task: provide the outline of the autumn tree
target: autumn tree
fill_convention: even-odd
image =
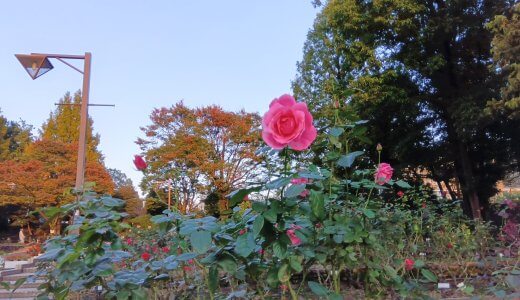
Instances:
[[[384,143],[383,159],[405,170],[427,169],[438,178],[445,180],[455,176],[462,187],[464,210],[470,216],[481,217],[481,206],[487,211],[489,197],[495,193],[495,184],[518,159],[512,156],[515,143],[514,131],[519,130],[502,119],[483,113],[489,100],[498,99],[501,83],[495,69],[489,67],[492,61],[491,44],[492,34],[484,27],[495,15],[505,13],[513,1],[501,0],[470,1],[466,0],[399,0],[377,1],[333,0],[313,2],[323,7],[307,37],[302,61],[298,63],[298,74],[293,84],[295,96],[308,103],[322,130],[331,125],[326,121],[335,106],[339,106],[346,116],[369,120],[367,133],[373,150],[377,142]]]
[[[144,190],[165,190],[165,186],[161,186],[162,182],[171,179],[174,198],[178,200],[181,211],[191,210],[199,202],[211,193],[217,195],[221,212],[228,210],[226,195],[232,190],[254,180],[261,172],[258,167],[260,159],[255,153],[260,143],[259,129],[260,125],[260,117],[256,114],[241,112],[228,112],[217,106],[211,106],[192,109],[180,102],[169,108],[160,108],[153,111],[150,117],[152,124],[142,128],[146,137],[138,139],[137,143],[145,153],[150,168],[145,175],[142,185]]]
[[[144,213],[142,202],[137,192],[134,187],[132,180],[128,178],[126,174],[119,170],[109,168],[108,171],[115,185],[112,197],[120,199],[126,201],[125,209],[130,217],[135,217],[140,215]]]
[[[77,91],[72,97],[68,91],[59,101],[56,108],[50,115],[47,121],[42,126],[41,133],[41,139],[44,140],[57,141],[68,144],[77,144],[79,140],[80,114],[81,102],[81,92]],[[102,161],[102,156],[98,148],[100,140],[99,134],[93,134],[93,120],[89,117],[87,128],[87,154],[86,152],[87,161]]]
[[[32,127],[28,125],[22,121],[17,122],[9,121],[4,117],[0,114],[0,161],[4,161],[9,159],[13,159],[20,156],[23,152],[26,147],[31,143],[31,133]]]

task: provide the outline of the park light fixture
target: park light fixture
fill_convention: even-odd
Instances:
[[[20,62],[25,69],[33,80],[46,73],[54,68],[47,56],[41,55],[29,55],[17,54],[16,57]]]
[[[83,76],[83,86],[81,91],[82,99],[81,104],[79,145],[78,146],[78,156],[75,189],[79,191],[83,190],[86,160],[86,136],[88,116],[89,96],[90,79],[91,57],[91,53],[87,52],[83,55],[46,54],[37,53],[25,54],[15,54],[16,57],[33,80],[41,76],[54,68],[49,59],[56,59],[82,74]],[[84,65],[83,70],[81,70],[65,60],[84,60]]]

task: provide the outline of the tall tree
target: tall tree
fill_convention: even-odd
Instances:
[[[138,139],[137,143],[145,153],[149,164],[149,170],[145,177],[142,185],[144,190],[149,190],[164,181],[171,179],[175,198],[179,201],[181,210],[192,209],[196,203],[210,193],[215,193],[220,200],[221,212],[228,209],[225,196],[233,189],[244,185],[259,175],[260,170],[254,167],[259,165],[260,159],[255,153],[260,143],[259,127],[260,119],[258,115],[244,112],[228,112],[217,106],[212,106],[190,109],[181,102],[169,108],[155,109],[150,116],[152,124],[142,129],[147,137]]]
[[[32,127],[28,125],[22,121],[17,122],[9,121],[4,117],[0,114],[0,161],[4,161],[9,159],[13,159],[20,156],[23,152],[26,147],[31,143],[32,139],[31,133]]]
[[[355,111],[361,118],[370,120],[369,135],[373,142],[383,142],[390,160],[407,169],[426,168],[438,177],[445,179],[454,174],[462,186],[465,212],[475,217],[481,217],[481,207],[487,208],[489,197],[495,192],[494,185],[510,166],[511,157],[508,152],[513,138],[500,118],[491,118],[482,112],[488,101],[498,96],[500,81],[489,65],[492,60],[490,49],[492,35],[484,26],[497,14],[506,11],[513,1],[501,0],[370,0],[366,1],[348,0],[332,0],[325,3],[304,46],[304,58],[298,65],[298,75],[293,84],[295,95],[308,103],[318,116],[327,112],[335,102]]]
[[[500,73],[505,79],[505,83],[502,88],[500,98],[490,102],[489,105],[493,110],[502,110],[512,118],[520,118],[520,3],[518,3],[504,14],[496,16],[487,26],[494,34],[492,42],[492,52],[495,64]]]
[[[68,91],[59,101],[57,107],[50,115],[48,120],[42,125],[41,136],[43,140],[57,141],[69,144],[77,144],[79,140],[80,114],[81,102],[81,92],[77,91],[72,97]],[[102,161],[103,157],[98,149],[100,138],[99,134],[93,134],[93,120],[89,116],[87,131],[87,160],[93,161],[94,160]]]

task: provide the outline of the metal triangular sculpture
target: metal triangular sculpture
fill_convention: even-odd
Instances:
[[[45,55],[29,55],[15,54],[16,58],[17,58],[33,80],[53,69],[53,65],[51,63]]]

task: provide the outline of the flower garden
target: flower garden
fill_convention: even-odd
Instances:
[[[272,102],[262,120],[262,138],[266,145],[259,150],[265,154],[265,160],[279,161],[283,167],[264,182],[248,185],[229,194],[228,201],[233,213],[221,218],[195,213],[182,213],[174,207],[152,217],[150,225],[137,227],[124,222],[123,200],[87,192],[80,195],[80,200],[60,207],[47,208],[45,213],[49,218],[67,216],[79,211],[72,224],[67,227],[64,235],[51,238],[45,242],[43,255],[39,257],[37,276],[44,279],[38,299],[103,298],[112,299],[430,299],[480,296],[491,298],[520,299],[519,231],[520,203],[514,196],[495,204],[505,221],[501,227],[465,217],[458,202],[433,196],[425,186],[411,184],[394,176],[392,165],[380,160],[386,146],[380,144],[373,152],[351,149],[357,139],[362,138],[364,121],[351,122],[337,114],[330,126],[318,134],[313,118],[304,102],[296,102],[291,95],[283,95]],[[134,163],[137,169],[147,173],[148,164],[141,156],[136,156]],[[317,166],[309,158],[310,154],[318,154],[326,164]],[[369,153],[377,153],[378,157],[369,157]]]

